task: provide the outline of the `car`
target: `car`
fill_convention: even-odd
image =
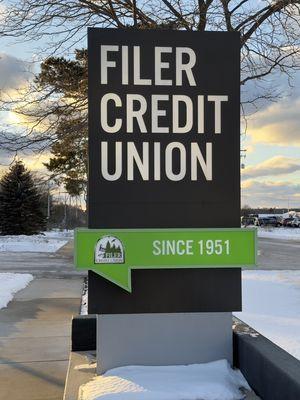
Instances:
[[[295,217],[287,217],[289,218],[285,218],[283,221],[282,225],[285,227],[290,227],[292,226],[292,222],[294,218]]]
[[[297,217],[293,219],[291,225],[292,227],[296,227],[299,228],[300,226],[300,218]]]
[[[258,219],[257,217],[256,225],[261,226],[272,226],[276,227],[281,226],[281,222],[278,221],[276,217],[259,217]]]
[[[254,217],[242,217],[241,222],[242,225],[245,226],[255,225],[256,218]]]
[[[282,217],[278,216],[270,216],[267,218],[274,220],[275,222],[275,226],[277,227],[282,226]]]

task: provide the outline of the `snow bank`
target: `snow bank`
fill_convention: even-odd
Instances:
[[[300,360],[300,271],[243,271],[243,279],[242,283],[243,293],[243,311],[234,314],[259,332]]]
[[[50,236],[51,232],[46,232],[46,235],[32,235],[28,236],[24,235],[10,236],[0,236],[0,252],[56,252],[60,248],[65,245],[68,241],[67,237]]]
[[[258,237],[267,238],[281,239],[288,240],[299,240],[300,242],[300,228],[279,228],[281,227],[274,228],[268,227],[264,228],[259,226],[258,231]]]
[[[83,284],[83,288],[81,300],[81,307],[80,314],[83,315],[87,315],[88,313],[88,282],[86,278],[85,279]]]
[[[129,366],[117,368],[107,371],[104,375],[98,376],[88,383],[81,386],[79,390],[79,400],[95,400],[100,399],[119,400],[194,400],[198,399],[205,400],[239,400],[244,397],[239,388],[244,388],[249,389],[247,382],[238,370],[232,370],[226,360],[220,360],[210,363],[202,364],[171,366]]]
[[[13,295],[20,290],[25,288],[28,284],[34,277],[30,274],[24,274],[4,273],[0,273],[0,309],[6,307],[9,302],[13,299]]]
[[[43,232],[44,235],[49,238],[70,238],[70,239],[74,237],[74,231],[72,230],[62,230],[54,229],[54,230]]]

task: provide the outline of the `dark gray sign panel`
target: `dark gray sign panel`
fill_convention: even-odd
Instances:
[[[223,228],[240,226],[240,85],[239,33],[233,32],[213,32],[147,31],[91,28],[88,35],[89,69],[89,177],[88,200],[89,228]],[[229,294],[223,275],[217,268],[214,272],[218,288],[223,287],[223,298],[231,296],[230,309],[240,309],[240,291]],[[234,286],[240,285],[240,270],[227,269]],[[185,289],[194,293],[199,289],[199,281],[205,282],[206,271],[197,271],[199,279],[195,281],[195,287]],[[100,300],[92,290],[90,301],[98,305]],[[188,272],[181,270],[176,272],[180,281]],[[101,282],[102,278],[91,273],[89,278]],[[151,280],[148,275],[157,273],[148,271],[146,286]],[[105,287],[108,291],[102,300],[110,297],[110,290]],[[221,305],[222,297],[219,291],[218,298]],[[140,270],[139,281],[144,281]],[[209,300],[206,307],[209,312]]]

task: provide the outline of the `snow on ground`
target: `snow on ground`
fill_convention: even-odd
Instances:
[[[5,273],[0,273],[0,309],[6,307],[9,302],[13,299],[13,295],[20,290],[25,288],[28,284],[34,277],[30,274],[25,274]]]
[[[103,375],[98,376],[86,384],[82,385],[79,390],[79,400],[95,400],[99,399],[122,400],[192,400],[198,399],[205,400],[239,400],[244,397],[240,389],[241,388],[249,389],[247,382],[239,371],[231,369],[226,359],[204,364],[169,366],[129,366],[116,368],[108,371]]]
[[[281,239],[288,240],[299,240],[300,242],[300,228],[293,228],[273,227],[258,227],[258,237],[267,238]]]
[[[234,314],[239,318],[263,335],[284,349],[295,357],[300,359],[300,271],[243,271],[243,311]]]
[[[87,315],[88,313],[88,282],[86,277],[83,284],[83,288],[81,302],[81,307],[80,314],[83,315]]]
[[[43,232],[46,237],[51,238],[69,238],[69,239],[73,238],[74,235],[74,231],[72,230],[64,230],[54,229],[50,231]]]
[[[55,252],[67,243],[69,239],[73,237],[73,231],[49,231],[39,235],[30,235],[0,236],[0,252]]]

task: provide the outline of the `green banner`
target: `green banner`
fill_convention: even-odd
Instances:
[[[243,266],[252,267],[256,266],[256,228],[238,229],[230,229],[94,229],[76,229],[75,234],[75,266],[80,269],[90,269],[119,286],[131,292],[131,269],[180,268],[202,268],[239,267]]]

